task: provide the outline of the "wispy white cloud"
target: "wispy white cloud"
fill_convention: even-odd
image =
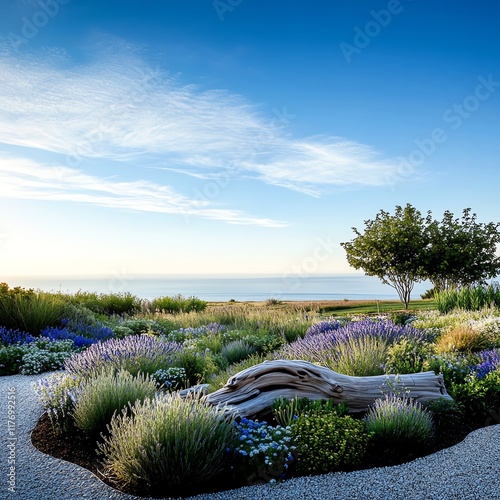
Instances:
[[[269,219],[253,217],[237,210],[213,209],[206,201],[188,199],[167,186],[162,186],[149,181],[119,182],[88,175],[70,167],[44,165],[29,159],[12,157],[0,154],[0,197],[10,198],[89,203],[107,207],[138,211],[167,213],[185,216],[194,216],[225,221],[229,223],[255,225],[271,227],[283,227],[286,223]]]
[[[101,203],[117,206],[124,202],[124,196],[114,190],[133,190],[135,202],[140,203],[138,193],[142,190],[149,194],[141,206],[151,203],[156,209],[173,213],[177,210],[201,210],[199,206],[164,186],[153,185],[146,180],[129,183],[104,181],[81,173],[86,158],[130,162],[146,167],[162,168],[204,179],[220,175],[242,176],[316,196],[329,187],[350,185],[377,186],[391,184],[400,179],[398,161],[383,158],[369,146],[335,137],[312,137],[297,139],[290,137],[277,119],[266,119],[258,108],[240,97],[221,90],[202,90],[196,86],[183,85],[167,74],[151,67],[131,50],[121,52],[103,51],[93,62],[82,65],[73,64],[62,52],[54,51],[45,59],[14,55],[3,49],[0,59],[0,143],[62,154],[66,167],[64,178],[72,180],[58,183],[54,192],[60,199],[68,195],[75,200],[78,184],[86,193],[79,193],[80,201],[87,197],[97,200],[97,185],[105,186],[106,194]],[[3,170],[4,181],[10,181],[11,193],[22,192],[33,197],[46,194],[50,186],[31,164],[29,176]],[[242,215],[237,211],[218,210],[204,205],[202,216],[217,218],[222,213],[225,221]],[[39,172],[51,173],[50,167],[39,165]]]

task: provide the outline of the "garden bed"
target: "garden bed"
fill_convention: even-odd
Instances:
[[[107,485],[125,493],[141,496],[151,496],[149,492],[142,492],[128,488],[121,488],[103,475],[101,467],[95,451],[95,442],[88,439],[83,432],[76,432],[69,435],[55,434],[48,416],[45,412],[40,418],[32,432],[31,437],[32,444],[40,451],[55,458],[65,460],[87,469]],[[341,470],[349,471],[397,465],[425,456],[455,445],[462,441],[465,437],[477,427],[462,422],[461,425],[448,425],[444,424],[436,427],[435,439],[429,446],[419,452],[397,453],[374,449],[369,449],[362,463],[355,467],[345,468]],[[254,483],[246,478],[232,478],[227,473],[207,483],[195,486],[186,485],[182,488],[159,493],[158,498],[167,497],[188,497],[203,493],[212,493],[242,487]],[[293,477],[293,467],[288,477]]]

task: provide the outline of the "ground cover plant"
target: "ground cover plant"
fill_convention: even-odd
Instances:
[[[475,311],[454,310],[444,314],[432,309],[380,313],[373,301],[371,314],[325,315],[326,304],[318,305],[269,301],[265,303],[209,303],[202,311],[176,312],[153,312],[145,306],[132,315],[104,314],[72,301],[55,323],[40,326],[37,331],[0,324],[0,374],[58,372],[41,380],[34,389],[46,411],[33,431],[33,442],[43,451],[69,459],[104,475],[109,484],[141,495],[180,496],[218,489],[222,476],[226,488],[289,478],[297,475],[389,465],[403,462],[456,443],[475,428],[500,422],[500,314],[494,307]],[[177,392],[203,383],[208,393],[219,389],[231,376],[248,367],[276,358],[309,360],[348,375],[415,373],[428,370],[443,374],[447,390],[455,401],[420,405],[401,394],[383,394],[366,414],[348,414],[348,409],[315,401],[278,401],[264,420],[231,418],[210,412],[198,398],[182,399]],[[206,464],[206,472],[195,485],[187,462]],[[161,426],[168,413],[169,425],[180,425],[180,439],[172,441],[169,428]],[[155,441],[145,432],[148,426],[167,436],[164,441]],[[163,468],[156,462],[159,455],[166,464],[175,459],[179,469]],[[210,450],[206,448],[216,427],[220,439]],[[196,436],[189,430],[196,420],[202,430]],[[406,436],[406,447],[388,446],[404,440]]]

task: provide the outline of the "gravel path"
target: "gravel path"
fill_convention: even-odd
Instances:
[[[190,497],[199,500],[271,500],[275,499],[312,500],[332,499],[339,500],[431,500],[473,500],[500,499],[500,424],[474,431],[459,445],[404,465],[346,473],[334,473],[311,477],[296,478],[280,483],[249,487],[215,494]],[[30,433],[43,411],[34,394],[31,383],[39,379],[41,375],[29,376],[14,375],[0,378],[1,409],[0,452],[0,499],[40,500],[89,499],[94,500],[115,499],[130,500],[140,498],[118,492],[102,483],[87,470],[67,462],[42,454],[31,445]]]

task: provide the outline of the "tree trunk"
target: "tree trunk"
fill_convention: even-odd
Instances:
[[[254,418],[270,411],[274,400],[280,397],[288,399],[305,397],[314,400],[323,400],[334,399],[336,403],[347,403],[351,413],[366,411],[371,404],[385,393],[398,389],[402,391],[409,391],[409,396],[417,401],[433,401],[441,398],[452,400],[445,388],[443,376],[431,371],[404,375],[386,375],[362,377],[347,376],[302,360],[274,360],[261,363],[246,369],[231,377],[224,387],[206,396],[209,403],[216,405],[227,405],[229,411],[236,412],[240,417]]]

